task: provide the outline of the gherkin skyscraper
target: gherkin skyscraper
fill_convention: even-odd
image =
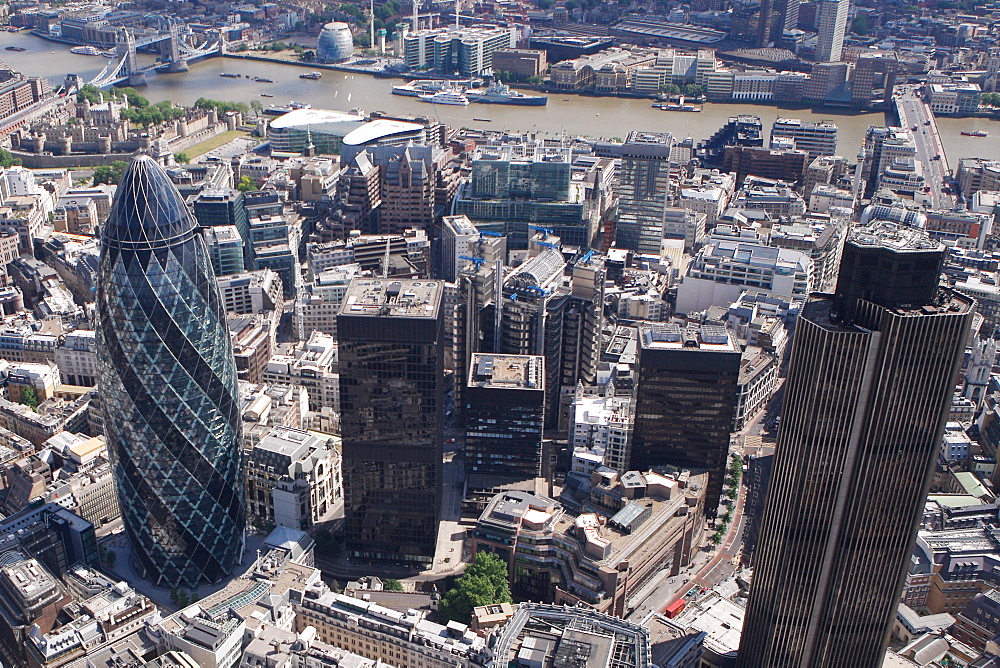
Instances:
[[[99,382],[110,454],[126,532],[145,577],[165,586],[195,586],[202,581],[217,582],[241,561],[245,524],[244,486],[240,458],[241,425],[234,360],[224,312],[208,254],[192,215],[163,170],[148,156],[134,159],[119,185],[110,214],[103,230],[97,295]]]

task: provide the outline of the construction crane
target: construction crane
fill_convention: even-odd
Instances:
[[[499,232],[487,230],[480,230],[480,236],[497,237],[502,237],[503,235]]]
[[[537,241],[536,244],[543,247],[549,248],[553,248],[557,250],[559,249],[558,244],[542,241]]]
[[[459,256],[459,259],[468,261],[473,263],[476,265],[477,269],[481,266],[487,262],[483,258],[477,257],[467,256]]]
[[[553,234],[552,228],[545,227],[533,225],[528,225],[528,228],[532,230],[538,231],[543,233],[543,238]]]
[[[587,263],[592,257],[594,255],[596,251],[592,249],[591,248],[579,261],[579,263]]]
[[[529,292],[539,296],[544,296],[550,294],[550,291],[541,287],[536,285],[527,286],[526,290]]]

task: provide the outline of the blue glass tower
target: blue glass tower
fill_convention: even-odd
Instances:
[[[192,215],[163,170],[148,156],[134,159],[119,185],[110,214],[103,230],[97,295],[99,382],[110,454],[126,532],[145,577],[165,586],[195,586],[202,581],[215,582],[229,573],[241,560],[245,525],[244,483],[240,460],[241,422],[234,360],[224,312],[206,247]]]

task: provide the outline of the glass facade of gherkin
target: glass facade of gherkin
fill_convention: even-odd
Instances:
[[[103,230],[97,295],[99,382],[110,454],[126,532],[144,576],[163,586],[195,586],[202,581],[215,582],[228,574],[240,562],[244,544],[245,514],[243,475],[240,463],[241,422],[234,360],[224,312],[208,253],[194,218],[163,170],[149,157],[134,160],[119,185],[110,214]]]

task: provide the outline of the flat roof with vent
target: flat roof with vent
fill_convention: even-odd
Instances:
[[[640,330],[640,338],[643,349],[684,349],[723,352],[739,352],[739,348],[728,331],[724,326],[715,324],[689,325],[684,327],[676,323],[654,323],[643,326]]]
[[[345,292],[340,315],[362,316],[437,319],[440,308],[443,294],[444,281],[382,278],[353,279]]]
[[[543,356],[523,355],[504,355],[488,353],[474,353],[471,360],[469,387],[482,387],[516,389],[532,389],[543,390],[544,386],[543,378],[544,360]]]

